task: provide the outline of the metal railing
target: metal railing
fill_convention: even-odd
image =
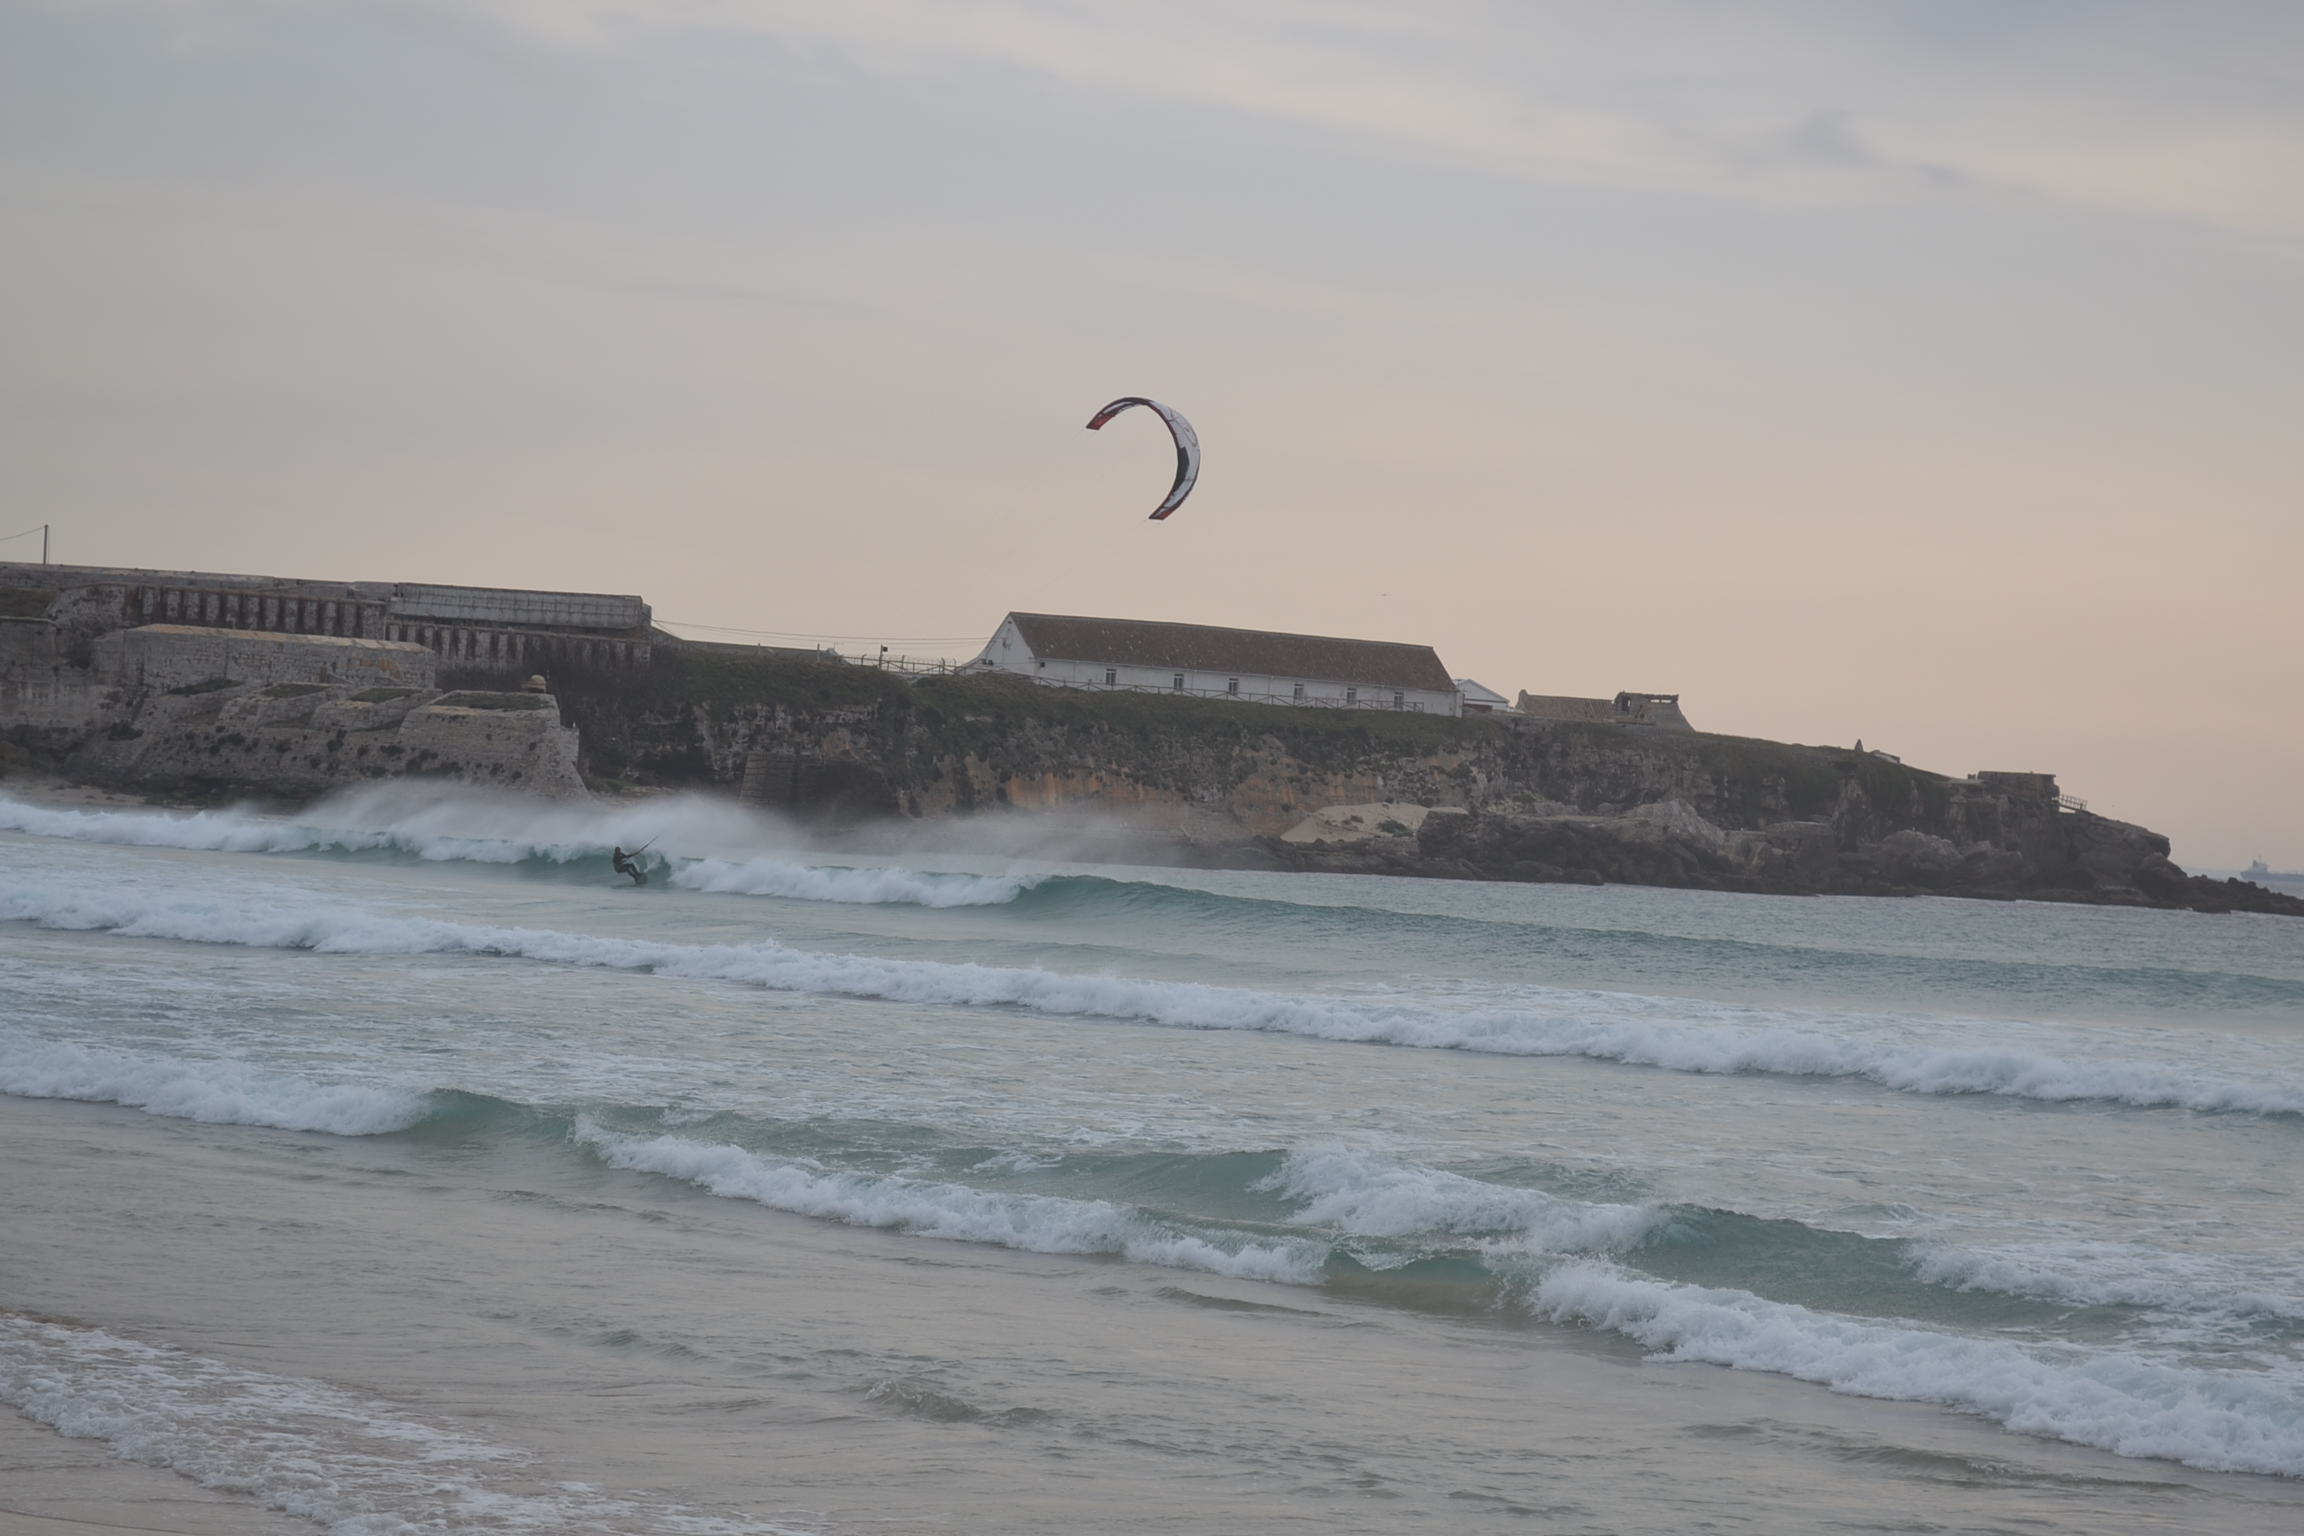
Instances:
[[[2056,804],[2060,811],[2076,813],[2085,813],[2088,809],[2088,802],[2084,799],[2067,794],[2059,794],[2056,798]]]

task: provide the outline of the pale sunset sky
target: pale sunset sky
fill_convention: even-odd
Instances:
[[[2190,866],[2304,865],[2304,5],[2291,0],[1339,0],[0,0],[0,534],[50,522],[60,562],[639,592],[674,629],[709,625],[964,657],[1014,608],[1412,640],[1505,694],[1676,690],[1699,728],[1810,743],[1864,742],[1935,770],[2049,769],[2097,809],[2168,832]],[[1173,458],[1148,413],[1082,432],[1091,411],[1119,394],[1157,395],[1194,419],[1207,451],[1200,489],[1171,521],[1147,522]]]

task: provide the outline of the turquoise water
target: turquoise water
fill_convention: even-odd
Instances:
[[[366,796],[286,819],[0,806],[0,1150],[6,1157],[0,1396],[31,1416],[344,1530],[1466,1530],[2295,1529],[2304,1519],[2304,925],[2280,919],[2015,904],[1819,899],[1073,866],[954,845],[833,849],[705,801],[590,808]],[[616,881],[606,849],[651,841],[647,889]]]

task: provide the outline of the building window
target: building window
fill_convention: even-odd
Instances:
[[[1404,692],[1396,690],[1392,696],[1392,707],[1396,710],[1402,709],[1404,705]]]
[[[1298,682],[1293,685],[1293,701],[1302,702],[1305,697],[1305,683]]]
[[[1240,680],[1236,677],[1228,678],[1226,693],[1233,695],[1238,695]]]
[[[1357,701],[1357,687],[1347,687],[1345,691],[1345,702],[1348,706],[1355,705]]]
[[[1104,675],[1105,686],[1116,686],[1116,668],[1106,668]]]
[[[1173,676],[1173,690],[1178,691],[1183,691],[1185,687],[1185,674],[1176,672]]]

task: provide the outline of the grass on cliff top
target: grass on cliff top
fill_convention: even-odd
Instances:
[[[813,657],[766,655],[755,657],[732,656],[659,645],[653,670],[658,680],[690,704],[715,705],[767,704],[802,711],[851,707],[875,707],[904,697],[908,684],[900,674]]]

